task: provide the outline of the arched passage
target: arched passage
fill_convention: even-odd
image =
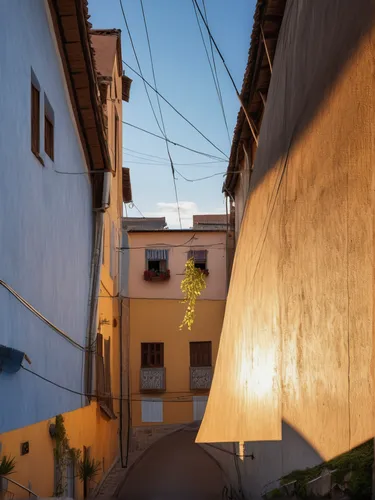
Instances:
[[[118,499],[123,500],[221,500],[224,482],[221,470],[217,464],[199,445],[195,444],[197,428],[187,427],[167,436],[153,445],[131,471],[119,492]]]

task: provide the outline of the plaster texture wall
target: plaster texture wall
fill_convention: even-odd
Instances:
[[[93,224],[90,183],[87,175],[62,175],[56,171],[85,173],[86,167],[65,85],[62,67],[49,21],[46,4],[43,0],[0,2],[0,79],[2,86],[0,101],[1,114],[0,153],[1,172],[0,195],[1,212],[0,219],[0,278],[5,281],[51,321],[78,342],[84,345],[87,325],[90,270]],[[0,287],[0,343],[25,351],[32,360],[31,369],[41,375],[78,391],[82,391],[83,355],[32,314],[4,289]],[[55,415],[81,406],[81,397],[61,390],[22,370],[14,375],[0,374],[0,433],[46,419]],[[31,105],[31,77],[33,71],[41,89],[41,155],[45,162],[44,168],[31,151],[30,109]],[[53,163],[44,152],[44,93],[53,109],[55,121],[55,159]]]
[[[375,31],[373,1],[363,0],[360,9],[349,0],[288,0],[278,44],[250,190],[236,254],[214,380],[206,412],[198,438],[198,442],[280,441],[282,453],[270,463],[266,461],[268,442],[258,448],[258,460],[263,460],[262,475],[264,483],[275,480],[290,471],[294,463],[282,459],[292,454],[301,457],[298,467],[302,469],[311,464],[311,456],[317,461],[332,458],[374,436],[374,383],[373,379],[374,351],[374,273],[374,113],[375,105],[373,89]],[[300,445],[282,433],[283,421],[303,440]],[[249,482],[248,491],[256,498],[260,493],[259,484]],[[311,453],[300,453],[307,446]]]
[[[197,303],[196,310],[196,318],[190,333],[187,329],[179,330],[186,306],[177,300],[163,299],[130,299],[130,377],[132,404],[132,426],[149,425],[141,422],[141,397],[160,397],[164,399],[163,406],[163,424],[173,424],[191,422],[193,418],[193,410],[192,393],[190,389],[190,360],[189,341],[212,341],[212,362],[214,368],[217,353],[225,306],[225,301],[202,300]],[[166,393],[140,394],[141,344],[142,342],[164,342],[164,364],[166,372]],[[167,401],[183,397],[188,402],[181,402]]]
[[[225,300],[226,296],[226,233],[218,231],[213,232],[193,231],[164,231],[162,232],[128,232],[129,246],[135,248],[130,250],[129,265],[129,297],[137,298],[182,299],[180,285],[183,278],[188,251],[192,249],[208,250],[207,265],[210,274],[206,279],[207,288],[202,293],[199,300]],[[145,268],[145,248],[169,248],[169,261],[168,265],[171,275],[170,280],[165,282],[144,282],[143,275]],[[194,236],[194,240],[189,240]]]

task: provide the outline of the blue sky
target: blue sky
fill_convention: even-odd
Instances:
[[[167,99],[229,157],[230,146],[221,110],[195,16],[192,0],[143,0],[152,48],[158,89]],[[123,151],[124,166],[130,167],[134,203],[145,216],[166,216],[169,227],[178,227],[178,220],[171,168],[167,161],[148,157],[144,154],[167,158],[165,142],[123,125],[123,147],[145,154],[136,153],[127,150]],[[255,0],[205,0],[211,30],[224,56],[238,88],[240,89],[247,60],[255,5]],[[176,173],[178,195],[184,227],[190,227],[192,213],[225,213],[224,199],[221,190],[224,176],[218,175],[210,179],[197,182],[187,182]],[[132,67],[137,68],[121,12],[119,0],[88,0],[91,19],[94,28],[118,28],[122,30],[122,56]],[[146,96],[142,81],[127,68],[126,74],[133,79],[130,102],[123,104],[123,119],[160,135],[159,131]],[[171,140],[213,155],[223,156],[186,123],[162,101],[162,106],[167,136]],[[122,0],[144,76],[149,82],[153,83],[145,30],[139,0]],[[186,178],[194,179],[226,171],[227,162],[205,164],[212,160],[171,145],[171,154],[176,167]],[[239,107],[238,99],[220,60],[215,57],[231,139]],[[140,216],[136,209],[127,207],[128,216]],[[180,163],[197,163],[206,163],[199,165],[176,165]],[[157,105],[154,93],[150,90],[156,111]]]

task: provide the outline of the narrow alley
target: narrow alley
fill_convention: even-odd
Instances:
[[[124,500],[221,500],[224,486],[222,473],[216,462],[198,445],[194,443],[197,429],[193,424],[162,439],[149,449],[131,471],[119,490],[118,499]]]

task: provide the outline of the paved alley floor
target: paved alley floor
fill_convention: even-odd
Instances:
[[[220,468],[200,446],[195,444],[196,430],[187,428],[161,439],[152,446],[130,472],[118,495],[119,500],[221,500],[224,484]]]

